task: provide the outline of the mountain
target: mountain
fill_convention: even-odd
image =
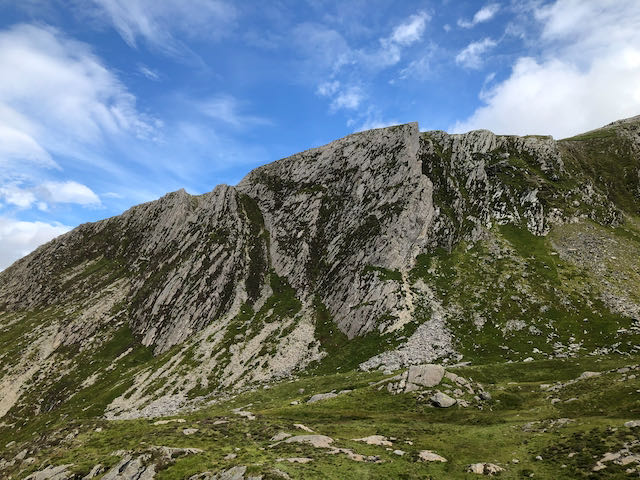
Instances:
[[[543,136],[502,136],[482,129],[464,134],[421,132],[415,123],[361,132],[255,169],[236,186],[221,185],[205,195],[191,196],[182,189],[108,219],[83,225],[41,247],[0,273],[0,448],[0,473],[15,478],[83,478],[99,463],[103,473],[122,460],[122,475],[108,478],[183,478],[205,470],[193,459],[204,453],[179,450],[200,434],[162,437],[172,446],[141,447],[153,421],[140,419],[194,411],[192,422],[232,405],[245,425],[225,438],[251,433],[246,425],[265,427],[237,399],[256,398],[272,407],[275,400],[304,402],[287,386],[301,384],[307,393],[350,390],[325,404],[359,400],[370,414],[405,408],[433,417],[431,405],[439,403],[426,393],[420,365],[436,363],[447,368],[448,394],[460,390],[456,409],[487,411],[487,419],[474,412],[470,421],[490,424],[507,404],[514,416],[527,406],[547,416],[523,415],[541,422],[555,418],[534,394],[501,391],[502,401],[492,400],[490,389],[514,390],[506,380],[530,383],[570,381],[581,365],[609,365],[610,375],[624,375],[625,390],[638,383],[629,371],[640,354],[640,117],[633,117],[563,141]],[[249,468],[265,478],[281,474],[303,478],[344,478],[339,467],[301,467],[292,462],[274,473],[271,459],[254,445],[265,468]],[[464,475],[464,469],[421,462],[416,452],[408,472]],[[629,389],[614,416],[640,416],[640,396]],[[332,410],[304,405],[289,406],[297,414],[332,416]],[[517,467],[540,475],[558,466],[554,462]],[[97,435],[131,430],[132,439],[91,440]],[[590,466],[575,461],[566,475],[594,474]],[[400,375],[381,393],[370,385],[394,374]],[[210,457],[206,468],[235,466]],[[106,451],[124,449],[128,452],[109,457]],[[401,473],[380,468],[381,477]],[[475,394],[465,401],[462,396],[466,387]],[[415,419],[399,418],[410,429]],[[618,468],[604,463],[603,474]]]

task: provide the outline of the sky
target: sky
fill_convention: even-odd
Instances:
[[[83,223],[117,215],[130,207],[184,187],[191,194],[207,193],[220,183],[235,184],[252,168],[361,130],[417,121],[422,131],[438,129],[456,133],[483,128],[502,134],[550,134],[560,139],[640,113],[640,0],[275,0],[271,1],[187,0],[0,0],[0,270],[55,236]]]

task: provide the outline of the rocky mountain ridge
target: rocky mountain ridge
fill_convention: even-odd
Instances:
[[[571,254],[575,244],[568,236],[556,242],[563,267],[589,270],[589,280],[570,291],[531,267],[521,236],[535,242],[575,225],[592,225],[595,245],[616,228],[631,228],[625,238],[614,240],[622,255],[632,257],[637,248],[634,227],[640,204],[640,121],[635,117],[571,139],[502,136],[483,130],[460,134],[421,132],[415,123],[357,133],[251,171],[237,186],[218,185],[211,193],[193,197],[182,190],[100,222],[85,224],[43,246],[0,274],[0,308],[3,331],[20,339],[1,353],[5,363],[0,383],[0,414],[34,405],[19,403],[37,390],[55,388],[57,378],[76,374],[78,363],[124,335],[127,343],[104,366],[116,370],[133,353],[149,347],[156,358],[145,365],[127,367],[127,379],[104,411],[111,416],[155,415],[234,387],[282,378],[308,368],[394,368],[437,360],[452,363],[466,360],[475,347],[466,343],[470,326],[478,332],[473,337],[503,339],[504,344],[490,346],[523,355],[557,342],[547,355],[565,354],[588,343],[576,341],[578,327],[559,327],[544,317],[549,308],[582,316],[581,305],[601,297],[598,314],[609,325],[591,348],[632,348],[625,332],[637,332],[638,299],[625,282],[600,284],[616,263],[599,271]],[[65,395],[99,384],[106,375],[96,365],[64,389]],[[501,290],[493,306],[461,294]],[[526,347],[510,338],[530,331],[541,337],[539,346]],[[486,272],[486,278],[460,277],[460,267],[467,264],[473,273]],[[636,282],[638,271],[632,260],[629,281]],[[467,260],[451,265],[456,252]],[[497,318],[497,310],[509,312],[508,318]]]

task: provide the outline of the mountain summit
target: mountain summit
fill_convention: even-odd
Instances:
[[[255,169],[236,186],[221,185],[205,195],[191,196],[182,189],[108,219],[83,225],[41,247],[0,274],[0,427],[17,429],[19,439],[68,419],[127,419],[175,414],[286,379],[319,378],[337,373],[390,372],[431,363],[485,365],[640,353],[640,116],[574,137],[558,141],[544,136],[505,136],[482,130],[456,135],[438,131],[420,132],[416,123],[361,132]],[[42,451],[52,447],[43,440]]]

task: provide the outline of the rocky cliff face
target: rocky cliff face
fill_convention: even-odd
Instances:
[[[202,196],[191,196],[182,190],[132,208],[120,216],[81,226],[43,246],[0,274],[0,326],[6,338],[0,351],[5,367],[0,378],[0,415],[21,408],[20,399],[37,390],[55,388],[58,376],[75,375],[63,390],[67,395],[107,381],[99,364],[76,375],[79,362],[111,347],[107,366],[129,378],[107,401],[111,415],[128,415],[142,407],[153,413],[230,387],[278,378],[306,368],[353,367],[399,366],[426,361],[461,359],[474,349],[459,340],[473,325],[476,347],[490,333],[508,344],[516,332],[543,331],[544,311],[570,309],[594,295],[603,299],[611,328],[631,330],[639,298],[624,291],[631,283],[598,287],[603,270],[593,270],[578,298],[560,292],[561,275],[549,279],[533,268],[523,235],[532,243],[572,225],[593,224],[600,236],[615,236],[614,228],[628,232],[617,244],[631,259],[637,240],[633,231],[640,204],[640,122],[636,117],[559,143],[549,137],[499,136],[484,130],[454,136],[441,132],[420,132],[416,123],[359,133],[256,169],[234,187],[222,185]],[[563,237],[561,256],[567,267],[590,270],[589,264],[571,256],[571,238]],[[493,282],[500,293],[491,307],[460,294],[484,292]],[[555,324],[540,338],[559,336],[562,346],[571,345],[572,328],[559,332]],[[621,348],[624,339],[613,335],[603,348]],[[486,276],[461,275],[461,265]],[[155,359],[145,358],[144,347],[152,349]],[[531,309],[541,318],[539,326],[529,315]],[[141,359],[125,365],[135,351]],[[36,409],[54,408],[61,400],[49,407],[40,402]],[[546,266],[559,273],[560,265]]]

